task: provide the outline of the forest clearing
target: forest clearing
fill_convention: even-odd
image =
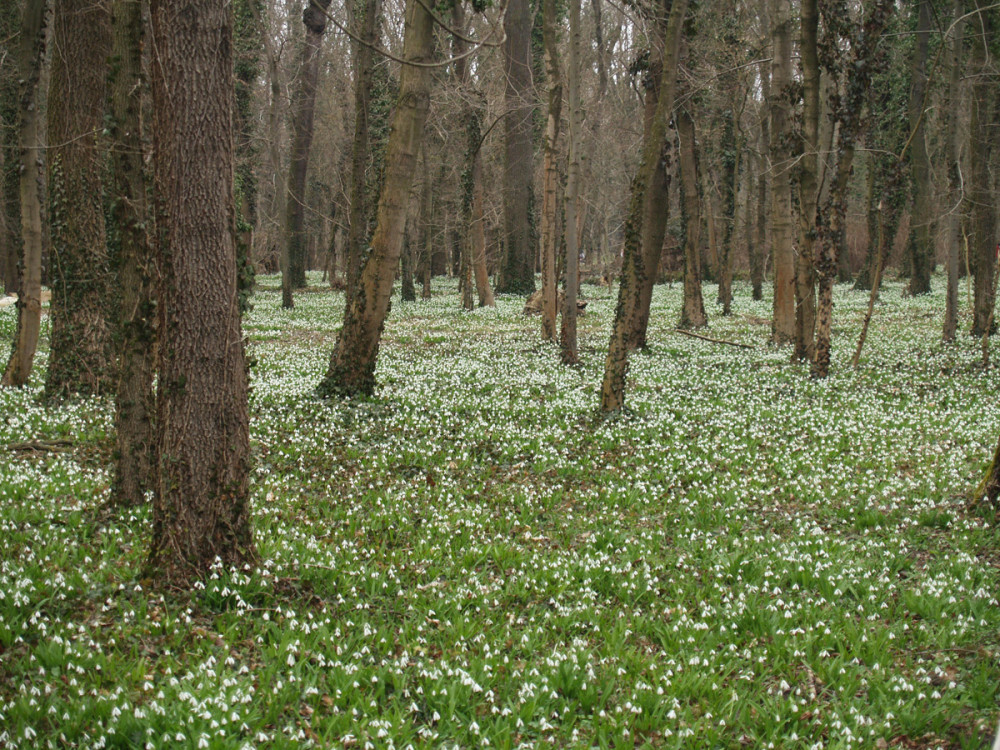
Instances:
[[[24,389],[0,389],[0,747],[523,747],[982,748],[995,727],[1000,665],[997,528],[992,512],[970,502],[1000,431],[998,368],[982,369],[980,341],[964,335],[942,345],[943,278],[934,275],[931,295],[904,297],[904,281],[886,280],[858,370],[849,365],[869,295],[835,287],[833,366],[821,381],[769,341],[770,301],[753,301],[748,284],[736,282],[731,317],[712,316],[706,335],[749,345],[749,350],[674,334],[683,287],[662,285],[654,291],[647,349],[631,358],[628,407],[617,419],[602,420],[596,409],[616,294],[585,284],[578,367],[560,365],[558,345],[538,341],[537,318],[522,316],[523,297],[499,295],[496,307],[463,312],[455,281],[435,278],[432,299],[392,304],[371,399],[319,400],[314,395],[343,314],[343,298],[310,273],[311,287],[284,311],[277,276],[262,277],[244,322],[250,365],[251,516],[260,565],[246,572],[218,567],[191,589],[154,586],[142,576],[150,539],[151,505],[108,511],[113,461],[113,399],[101,396],[42,403],[42,367]],[[17,313],[0,309],[0,339],[11,339]]]

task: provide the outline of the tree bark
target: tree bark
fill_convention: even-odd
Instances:
[[[948,191],[950,210],[946,213],[947,274],[946,308],[943,330],[943,341],[952,342],[956,339],[958,316],[959,253],[962,242],[961,217],[958,210],[962,199],[961,156],[962,143],[960,124],[962,109],[962,92],[961,81],[963,69],[962,53],[964,37],[964,24],[965,0],[954,0],[952,35],[949,41],[949,80],[947,102],[947,125]]]
[[[633,224],[643,266],[638,275],[637,296],[629,308],[627,347],[634,349],[645,347],[652,293],[657,278],[666,226],[669,213],[670,153],[672,144],[666,129],[659,132],[657,118],[663,116],[659,103],[663,88],[663,67],[666,63],[667,25],[669,21],[669,6],[663,2],[660,16],[655,19],[657,32],[653,41],[656,58],[651,64],[647,80],[644,113],[644,149],[651,139],[662,139],[659,145],[659,156],[645,189],[642,203],[631,205],[629,219]],[[626,243],[630,231],[626,227]],[[632,209],[642,212],[632,215]],[[674,88],[668,93],[673,96]]]
[[[986,0],[977,0],[976,7],[980,9],[975,21],[977,32],[973,47],[971,96],[970,147],[971,174],[968,196],[971,218],[970,246],[973,259],[974,283],[974,313],[971,334],[977,338],[987,332],[994,303],[993,277],[996,260],[997,233],[996,200],[991,181],[992,156],[995,145],[995,135],[1000,127],[996,79],[991,72],[992,58],[987,47],[994,31],[993,13],[982,6]]]
[[[799,220],[799,246],[795,266],[795,303],[796,313],[794,359],[811,362],[815,355],[816,285],[814,263],[814,243],[816,235],[819,188],[819,163],[820,71],[818,59],[818,12],[816,0],[802,0],[800,45],[803,97],[803,142],[798,174]]]
[[[286,193],[287,197],[285,223],[284,251],[287,255],[286,266],[289,282],[283,282],[283,288],[298,289],[306,286],[307,237],[305,233],[306,183],[313,133],[316,93],[319,74],[320,49],[327,22],[326,13],[332,0],[307,0],[302,18],[306,31],[300,54],[295,92],[292,96],[292,141]],[[283,306],[288,307],[292,305],[291,293],[283,295]]]
[[[531,10],[529,0],[509,0],[504,25],[506,39],[504,46],[505,105],[507,114],[504,119],[505,141],[505,158],[503,178],[503,206],[505,233],[505,252],[498,291],[523,295],[531,294],[535,289],[534,275],[535,255],[532,226],[533,202],[532,195],[533,173],[532,123],[535,104],[531,81]]]
[[[542,297],[541,302],[542,340],[556,341],[556,321],[558,308],[556,264],[560,239],[560,217],[556,215],[559,209],[557,198],[559,141],[562,100],[562,79],[558,49],[555,0],[543,0],[543,31],[545,64],[549,87],[543,163],[543,180],[541,249],[542,257]]]
[[[918,23],[913,63],[908,117],[911,136],[910,172],[913,186],[913,209],[910,222],[909,251],[912,263],[912,273],[908,288],[910,295],[930,294],[930,280],[933,263],[932,202],[929,158],[925,138],[924,113],[928,83],[926,69],[932,20],[931,0],[919,0]]]
[[[682,191],[682,210],[684,229],[684,290],[682,311],[679,326],[683,329],[693,329],[706,326],[708,321],[704,308],[701,272],[701,199],[699,193],[699,175],[695,128],[694,122],[687,110],[681,106],[674,113],[678,134]]]
[[[22,387],[27,383],[32,367],[40,330],[41,314],[41,281],[43,238],[42,214],[43,210],[42,123],[39,111],[39,88],[46,49],[46,0],[27,0],[24,8],[18,57],[20,84],[18,139],[20,147],[19,195],[22,257],[17,308],[17,321],[12,351],[0,385]]]
[[[249,444],[247,376],[237,290],[232,123],[233,92],[231,4],[225,0],[152,0],[154,168],[156,186],[159,332],[156,432],[158,461],[153,507],[153,535],[148,565],[153,576],[178,584],[206,575],[217,561],[226,568],[253,564],[257,558],[249,521]]]
[[[795,310],[795,256],[793,242],[793,210],[791,190],[792,151],[790,147],[792,116],[789,100],[789,89],[792,84],[792,68],[791,9],[789,0],[771,0],[773,54],[772,52],[770,143],[772,209],[771,213],[774,272],[772,343],[781,345],[794,342],[796,329]]]
[[[116,392],[116,458],[111,500],[116,505],[133,506],[145,502],[145,490],[152,488],[155,402],[153,388],[155,340],[153,289],[154,263],[148,228],[152,218],[147,205],[148,178],[145,165],[148,150],[141,113],[146,87],[142,69],[144,27],[141,0],[112,0],[113,65],[110,80],[110,128],[113,184],[115,192],[114,215],[119,237],[117,265],[120,300],[118,319],[118,380]]]
[[[362,261],[366,251],[370,209],[368,201],[368,186],[366,170],[368,158],[370,123],[370,98],[374,69],[373,47],[378,39],[378,22],[381,6],[380,0],[362,0],[361,38],[365,43],[354,42],[353,51],[355,124],[351,155],[351,180],[347,243],[346,284],[346,304],[351,304],[356,290]]]
[[[98,137],[104,127],[107,65],[110,48],[110,17],[106,5],[88,0],[56,0],[54,13],[52,70],[48,102],[48,161],[52,247],[51,280],[51,344],[45,391],[47,397],[56,398],[72,394],[97,394],[112,391],[115,384],[111,315],[113,280],[107,248],[101,184],[105,157]]]
[[[345,320],[332,355],[328,372],[317,388],[321,396],[372,394],[375,386],[374,370],[404,233],[409,195],[430,102],[431,73],[429,68],[404,63],[400,78],[400,92],[387,148],[385,184],[380,197],[371,252],[362,269],[357,293],[346,311]],[[408,0],[402,58],[414,63],[429,63],[433,57],[434,29],[432,18],[419,0]]]
[[[6,41],[0,45],[0,284],[6,294],[14,295],[18,293],[18,266],[20,253],[19,222],[19,174],[21,162],[19,144],[19,89],[22,78],[18,66],[17,45],[14,41],[20,32],[22,20],[19,4],[15,2],[5,2],[0,7],[0,36]]]
[[[560,333],[561,359],[564,364],[578,363],[577,321],[579,289],[579,248],[576,228],[579,212],[581,142],[583,122],[583,114],[580,98],[580,50],[581,42],[580,19],[580,0],[569,0],[569,56],[567,73],[569,117],[569,152],[565,211],[568,230],[566,234],[566,267],[564,287],[564,298]],[[598,40],[600,36],[599,23],[599,2],[594,6],[597,10]],[[599,60],[602,53],[599,45]]]
[[[657,206],[649,190],[657,171],[664,169],[663,156],[666,141],[667,115],[673,108],[680,43],[688,0],[672,0],[666,28],[662,69],[658,100],[649,138],[645,140],[639,171],[633,181],[626,230],[625,253],[619,291],[619,298],[602,383],[600,411],[605,414],[618,412],[623,408],[630,339],[635,333],[634,324],[636,311],[643,312],[640,307],[640,290],[647,276],[656,274],[662,244],[652,247],[639,241],[646,220],[663,206]]]
[[[756,162],[757,166],[757,183],[756,224],[753,251],[750,258],[752,293],[753,300],[759,301],[763,299],[763,285],[768,254],[765,249],[767,245],[767,214],[768,180],[772,171],[768,158],[771,149],[770,136],[770,119],[768,109],[770,98],[770,66],[766,63],[761,63],[759,72],[762,83],[762,95],[763,105],[760,109],[760,124]]]

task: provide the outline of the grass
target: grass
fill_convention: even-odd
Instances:
[[[272,278],[244,323],[255,363],[251,396],[255,533],[263,561],[260,571],[217,571],[191,594],[161,591],[138,576],[150,533],[147,509],[111,517],[99,512],[109,485],[111,403],[96,399],[40,406],[40,372],[25,391],[0,391],[0,446],[35,438],[73,438],[67,453],[3,453],[0,485],[0,747],[403,747],[981,748],[997,719],[1000,661],[997,525],[965,500],[987,464],[1000,428],[998,370],[981,371],[978,342],[938,343],[944,303],[939,278],[930,297],[903,299],[900,284],[886,285],[859,370],[847,366],[868,296],[837,287],[832,376],[819,383],[767,342],[769,306],[738,285],[731,319],[712,315],[710,335],[753,345],[747,351],[674,335],[681,289],[657,287],[647,356],[632,357],[627,413],[601,422],[595,412],[614,300],[605,289],[586,288],[579,369],[560,366],[556,346],[539,342],[539,319],[520,316],[521,299],[500,298],[497,309],[462,313],[454,284],[437,281],[432,300],[393,305],[377,372],[381,390],[372,401],[323,402],[313,399],[339,325],[341,294],[300,294],[294,311],[282,311]],[[13,335],[13,308],[0,311],[1,337]]]

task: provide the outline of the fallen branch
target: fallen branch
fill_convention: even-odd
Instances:
[[[8,451],[15,452],[65,452],[73,445],[73,441],[69,439],[52,439],[50,440],[39,440],[16,443],[11,443],[5,446]]]
[[[684,335],[715,343],[723,344],[748,349],[753,349],[752,345],[727,340],[712,338],[707,336],[682,329],[676,328],[678,329],[672,329],[674,333],[678,333]]]

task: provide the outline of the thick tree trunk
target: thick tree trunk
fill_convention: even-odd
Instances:
[[[918,24],[913,64],[909,108],[909,123],[911,138],[910,172],[913,186],[913,209],[910,223],[909,252],[912,263],[912,273],[908,289],[911,295],[926,294],[930,292],[930,281],[933,262],[932,202],[929,158],[925,138],[924,115],[928,82],[926,68],[932,20],[931,0],[919,0]]]
[[[559,230],[561,223],[557,198],[559,142],[562,99],[562,84],[556,27],[556,0],[543,0],[543,31],[545,64],[549,87],[543,163],[543,193],[541,245],[542,273],[542,298],[541,303],[543,340],[556,341],[557,298],[557,256],[561,238]]]
[[[295,92],[292,96],[292,143],[286,193],[285,235],[283,247],[288,259],[284,263],[290,282],[283,282],[283,287],[302,288],[306,286],[307,237],[305,233],[306,183],[313,133],[316,93],[319,74],[320,48],[327,21],[325,13],[332,0],[307,0],[302,19],[306,30],[299,60]],[[283,306],[291,307],[291,295],[286,293],[283,297]]]
[[[431,288],[433,247],[433,207],[434,199],[433,186],[427,154],[426,143],[423,152],[423,165],[424,169],[420,216],[420,233],[421,241],[418,268],[421,284],[421,299],[431,299]]]
[[[101,186],[105,159],[98,136],[103,131],[107,65],[110,49],[110,18],[106,5],[88,0],[56,0],[53,33],[54,53],[48,103],[48,165],[51,213],[50,218],[53,259],[51,265],[51,345],[45,392],[50,398],[79,393],[94,394],[112,391],[115,384],[111,317],[113,284],[107,248]]]
[[[42,136],[43,125],[39,112],[39,87],[46,48],[46,0],[27,0],[24,10],[18,57],[20,92],[18,137],[20,148],[19,195],[22,257],[17,308],[17,322],[12,352],[0,383],[6,386],[23,387],[29,378],[39,337],[41,317],[41,280],[43,241]]]
[[[771,212],[774,277],[773,313],[771,341],[775,344],[786,344],[794,341],[796,328],[795,313],[795,255],[793,241],[793,209],[791,189],[793,154],[790,147],[792,116],[789,100],[789,89],[792,84],[792,64],[791,9],[789,0],[771,0],[773,53],[772,62],[770,113],[770,147],[772,208]]]
[[[617,412],[623,408],[630,339],[634,334],[634,322],[639,305],[641,286],[649,275],[656,275],[662,244],[654,246],[644,245],[639,239],[644,231],[646,220],[651,220],[651,215],[662,208],[653,201],[649,189],[657,171],[664,169],[663,156],[666,142],[667,115],[672,111],[683,22],[688,4],[687,0],[673,0],[667,23],[659,95],[650,135],[645,141],[639,171],[633,181],[631,199],[625,234],[625,246],[617,309],[607,357],[602,385],[600,411],[605,414]]]
[[[803,107],[803,142],[798,174],[799,220],[799,246],[795,266],[795,305],[796,311],[794,359],[811,362],[815,354],[816,287],[814,263],[814,243],[816,235],[819,188],[819,152],[820,76],[817,39],[818,15],[816,0],[802,0],[800,50],[802,71]]]
[[[322,396],[371,394],[375,386],[374,370],[382,331],[389,306],[394,277],[403,239],[409,195],[430,102],[431,73],[429,68],[404,64],[401,72],[399,99],[394,114],[387,150],[385,183],[380,197],[371,252],[362,269],[357,293],[346,311],[345,319],[325,377],[317,388]],[[408,0],[402,57],[416,63],[430,63],[433,56],[434,24],[431,17],[420,0]]]
[[[365,43],[354,42],[353,50],[355,125],[351,156],[351,176],[349,217],[348,221],[345,304],[350,305],[356,292],[362,260],[366,253],[370,208],[368,202],[368,184],[366,170],[368,158],[370,123],[370,102],[374,68],[373,48],[378,38],[378,20],[381,8],[381,0],[362,0],[361,38]]]
[[[578,362],[577,324],[577,300],[579,296],[579,246],[576,228],[579,212],[581,141],[583,122],[583,114],[580,98],[580,50],[581,42],[580,19],[580,0],[569,0],[569,27],[570,31],[568,71],[569,141],[569,153],[565,208],[567,230],[566,235],[566,262],[563,305],[560,335],[561,359],[564,364],[574,364]],[[599,10],[597,20],[599,29]],[[594,7],[599,9],[599,3]]]
[[[949,205],[954,208],[946,214],[947,274],[946,308],[943,330],[943,341],[952,342],[956,339],[958,316],[959,255],[962,242],[961,219],[957,209],[961,202],[962,190],[961,167],[961,155],[962,143],[960,121],[962,110],[962,96],[961,81],[963,69],[962,51],[964,36],[964,24],[965,0],[955,0],[953,13],[954,17],[949,45],[950,64],[947,104],[947,129],[948,187]]]
[[[225,569],[254,563],[257,557],[249,521],[249,442],[247,376],[237,290],[232,123],[233,92],[231,3],[223,0],[151,0],[153,66],[154,162],[158,224],[157,240],[159,349],[156,428],[158,461],[153,507],[153,530],[149,566],[152,573],[172,582],[184,582],[207,574],[217,560]]]
[[[992,59],[987,46],[994,33],[992,11],[983,8],[975,18],[977,33],[973,48],[971,97],[970,146],[971,175],[968,196],[971,218],[970,244],[974,275],[974,311],[972,335],[978,337],[987,332],[994,304],[995,291],[993,285],[997,240],[997,204],[991,181],[992,156],[1000,124],[997,120],[999,113],[996,81],[991,72]],[[986,0],[977,0],[977,6],[982,8]]]
[[[703,328],[708,322],[704,307],[702,291],[700,238],[701,224],[701,202],[699,191],[698,157],[694,122],[684,107],[677,109],[674,114],[678,133],[682,190],[682,212],[684,228],[684,297],[679,327],[685,329]]]
[[[145,501],[145,490],[152,488],[152,468],[155,460],[153,423],[155,408],[153,387],[155,340],[153,289],[154,263],[149,230],[152,218],[147,205],[146,141],[141,114],[145,85],[142,69],[142,49],[145,37],[141,3],[137,0],[114,0],[111,7],[114,63],[110,78],[110,126],[113,182],[115,194],[114,215],[119,234],[118,279],[120,302],[118,321],[118,381],[116,393],[116,460],[111,502],[118,505],[137,505]]]
[[[503,204],[505,235],[505,254],[498,287],[500,292],[528,295],[534,291],[535,250],[532,227],[533,201],[532,196],[533,170],[532,124],[534,109],[534,93],[532,88],[531,47],[531,10],[529,0],[509,0],[504,24],[506,39],[504,46],[505,106],[507,111],[504,120],[505,142],[505,158],[503,178]]]

